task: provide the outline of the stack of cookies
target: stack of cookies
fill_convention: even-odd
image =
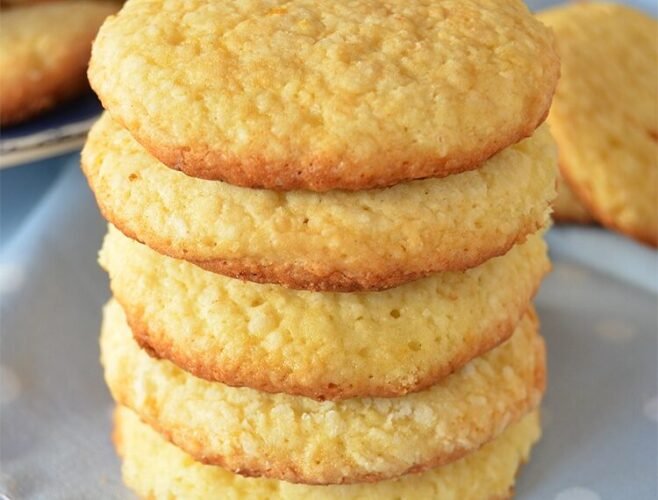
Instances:
[[[556,152],[544,121],[560,70],[551,35],[519,1],[267,1],[131,0],[102,27],[93,49],[89,75],[108,112],[91,130],[83,155],[83,168],[110,227],[99,260],[110,276],[113,299],[104,310],[101,345],[106,379],[117,405],[115,436],[126,484],[144,498],[501,498],[510,495],[516,472],[540,434],[537,409],[545,386],[544,348],[530,301],[549,265],[542,236],[555,192]]]

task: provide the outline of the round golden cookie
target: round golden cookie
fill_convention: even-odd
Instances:
[[[196,378],[168,361],[153,359],[136,344],[119,304],[112,302],[105,308],[101,339],[101,355],[106,381],[115,400],[135,411],[140,417],[198,460],[221,466],[244,475],[261,476],[309,484],[334,484],[372,481],[391,478],[451,462],[480,447],[538,405],[544,389],[545,377],[544,347],[533,311],[526,315],[510,340],[481,357],[474,360],[427,390],[397,398],[357,398],[336,402],[321,402],[299,396],[263,393],[249,388],[237,388]]]
[[[301,485],[271,479],[243,477],[221,468],[200,463],[175,446],[168,442],[125,407],[117,407],[115,414],[113,440],[122,460],[122,474],[124,482],[142,498],[159,499],[174,498],[190,500],[204,500],[218,498],[226,500],[336,500],[364,500],[376,498],[382,500],[419,499],[430,500],[488,500],[508,498],[511,494],[517,472],[530,455],[530,450],[541,434],[538,412],[533,412],[510,426],[498,437],[478,450],[453,463],[418,474],[412,474],[396,479],[368,484],[317,486]]]
[[[238,185],[279,190],[304,189],[316,191],[381,187],[412,179],[447,175],[475,168],[500,150],[532,134],[547,114],[560,69],[551,32],[534,18],[521,0],[444,0],[429,2],[362,0],[339,2],[332,0],[229,0],[221,2],[170,0],[165,5],[147,0],[133,0],[103,26],[95,43],[89,73],[92,84],[109,112],[164,164],[197,177],[226,181]]]
[[[184,261],[163,256],[110,227],[100,257],[101,264],[110,273],[112,293],[122,305],[136,340],[155,356],[168,359],[196,376],[234,386],[245,386],[268,392],[281,392],[321,399],[337,400],[357,396],[398,396],[428,387],[473,359],[510,337],[549,266],[545,245],[541,234],[534,235],[504,256],[492,259],[478,267],[464,272],[441,273],[387,291],[350,294],[312,292],[291,290],[275,285],[261,285],[228,278],[206,271]]]
[[[656,41],[658,24],[655,20],[626,6],[604,3],[574,3],[542,13],[540,17],[555,30],[562,61],[562,73],[549,120],[560,151],[561,170],[568,184],[592,215],[603,224],[653,246],[658,246],[658,48]]]
[[[342,291],[389,288],[439,271],[467,269],[503,253],[547,222],[550,202],[555,195],[555,149],[547,128],[542,128],[532,137],[497,154],[480,169],[440,179],[419,180],[385,189],[356,192],[336,191],[320,194],[307,191],[279,192],[241,188],[224,183],[196,179],[168,169],[145,152],[131,136],[105,115],[92,129],[82,155],[83,168],[104,216],[124,233],[171,257],[189,260],[209,270],[245,280],[277,283],[294,288]]]
[[[0,124],[4,126],[17,123],[56,105],[60,102],[79,93],[88,85],[86,75],[87,64],[90,56],[92,40],[104,19],[118,9],[117,3],[96,1],[72,0],[61,0],[41,4],[18,6],[2,11],[2,28],[0,32]]]
[[[557,196],[553,202],[553,219],[559,222],[589,223],[593,221],[592,217],[564,180],[561,175],[558,175],[557,190]]]

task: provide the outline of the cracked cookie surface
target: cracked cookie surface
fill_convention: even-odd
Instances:
[[[147,150],[168,166],[198,177],[223,180],[238,185],[279,190],[304,189],[318,191],[382,187],[413,179],[447,175],[475,168],[499,151],[530,135],[546,116],[560,69],[551,32],[531,15],[521,0],[445,0],[429,2],[362,0],[339,2],[331,0],[166,1],[130,0],[118,15],[104,24],[95,43],[89,73],[92,85],[113,117],[128,129]]]
[[[292,288],[337,291],[378,290],[389,288],[441,271],[460,270],[474,267],[495,256],[501,255],[546,224],[549,217],[549,206],[555,194],[556,150],[547,128],[542,126],[533,136],[498,153],[477,170],[442,178],[414,181],[387,188],[355,192],[333,191],[321,194],[307,191],[278,192],[243,188],[221,182],[197,179],[169,169],[152,157],[106,114],[92,129],[82,154],[82,166],[104,216],[125,234],[166,255],[191,261],[208,270],[245,280],[281,284]]]
[[[132,409],[146,422],[196,459],[250,476],[260,476],[310,484],[336,484],[378,481],[425,470],[457,460],[495,437],[538,406],[545,387],[545,352],[534,311],[530,310],[507,342],[471,362],[427,390],[395,398],[356,398],[340,401],[316,401],[305,397],[265,393],[247,388],[236,388],[196,378],[168,361],[153,359],[135,343],[121,307],[114,301],[105,308],[101,339],[101,355],[106,381],[116,402]]]
[[[385,291],[352,293],[311,292],[292,290],[280,286],[250,283],[211,273],[185,261],[164,256],[110,228],[100,254],[100,263],[108,271],[114,296],[122,305],[136,340],[152,354],[169,360],[199,377],[236,386],[244,386],[268,392],[294,394],[320,399],[338,400],[358,396],[399,396],[431,386],[469,361],[497,346],[511,335],[549,266],[546,247],[540,232],[505,254],[468,271],[442,273]]]
[[[377,483],[347,485],[311,486],[268,479],[243,477],[221,468],[200,463],[164,439],[127,408],[118,406],[115,412],[113,441],[122,460],[122,473],[125,483],[141,497],[154,499],[179,498],[189,500],[206,500],[210,498],[220,498],[228,500],[306,500],[312,498],[318,500],[369,500],[373,498],[384,500],[398,500],[402,498],[418,498],[438,500],[500,500],[509,498],[519,469],[529,458],[531,448],[541,434],[538,412],[533,412],[508,428],[498,437],[478,450],[453,463],[424,472]]]

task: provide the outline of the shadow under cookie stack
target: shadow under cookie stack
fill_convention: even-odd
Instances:
[[[128,1],[120,13],[106,22],[95,41],[89,75],[107,111],[90,132],[82,157],[83,168],[109,228],[100,256],[115,296],[104,309],[100,349],[106,380],[117,405],[114,436],[126,484],[142,498],[283,498],[474,499],[505,498],[512,494],[515,475],[540,433],[538,408],[545,386],[544,348],[531,300],[549,266],[543,235],[555,189],[556,153],[544,124],[560,68],[550,32],[534,19],[521,1],[349,2]]]

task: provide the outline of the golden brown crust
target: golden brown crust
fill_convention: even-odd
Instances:
[[[270,393],[283,393],[307,397],[320,401],[330,400],[335,401],[356,397],[397,397],[420,391],[433,385],[451,374],[469,361],[496,347],[509,338],[516,325],[511,321],[498,327],[495,332],[485,335],[486,339],[482,343],[471,346],[470,350],[462,352],[458,358],[454,358],[449,365],[445,365],[417,380],[410,386],[376,385],[376,381],[366,387],[353,385],[348,387],[342,386],[311,387],[284,381],[284,387],[272,384],[271,377],[256,371],[244,373],[239,364],[234,365],[210,366],[199,363],[184,352],[175,349],[170,343],[162,342],[163,336],[150,336],[143,323],[131,319],[130,314],[119,298],[115,297],[125,310],[136,341],[151,356],[158,359],[167,359],[186,371],[198,377],[211,381],[218,381],[236,387],[248,387]]]
[[[307,475],[291,457],[279,455],[274,459],[264,456],[254,458],[240,449],[234,449],[231,457],[198,451],[204,448],[197,443],[190,442],[188,434],[186,439],[174,429],[169,429],[160,424],[157,419],[148,415],[133,405],[129,397],[125,397],[120,388],[130,386],[132,380],[120,380],[114,386],[120,389],[113,394],[117,402],[136,412],[144,422],[154,429],[170,442],[184,451],[197,461],[205,464],[218,466],[235,473],[249,477],[267,477],[295,483],[314,485],[369,483],[419,472],[450,463],[472,452],[499,435],[504,429],[500,429],[477,447],[461,445],[457,445],[451,453],[444,453],[422,463],[417,464],[395,474],[378,472],[366,472],[352,473],[348,478],[338,470],[332,475],[326,474],[321,481]],[[545,346],[540,334],[536,334],[534,338],[535,373],[531,391],[526,392],[526,398],[517,400],[515,404],[506,409],[509,424],[516,422],[535,408],[539,401],[538,394],[545,392],[546,382]],[[531,321],[538,329],[538,319],[531,307],[528,312]]]
[[[292,396],[261,394],[250,389],[232,389],[196,379],[165,361],[153,361],[135,345],[126,326],[106,324],[102,339],[102,355],[107,380],[116,401],[138,413],[145,422],[162,432],[173,443],[198,461],[218,465],[244,475],[260,476],[307,484],[342,484],[373,481],[395,477],[445,463],[478,448],[538,406],[545,384],[544,347],[538,333],[529,330],[536,324],[536,317],[528,315],[520,342],[501,346],[498,356],[514,356],[523,367],[515,377],[512,357],[506,360],[500,373],[485,368],[487,361],[475,360],[473,369],[463,369],[463,380],[471,380],[477,387],[485,377],[490,389],[497,394],[500,383],[500,400],[490,392],[480,393],[476,387],[461,400],[459,388],[448,382],[446,396],[465,408],[455,414],[450,407],[443,413],[432,394],[418,393],[394,401],[368,398],[345,403],[315,402]],[[426,441],[420,436],[412,437],[424,450],[398,439],[401,433],[413,432],[416,427],[419,432],[427,432]],[[349,427],[335,435],[337,418]],[[435,426],[444,424],[445,432],[434,433]],[[365,464],[372,452],[372,466]],[[118,313],[119,304],[111,306]],[[351,461],[358,456],[358,464]]]
[[[504,255],[515,245],[523,243],[529,235],[538,231],[543,227],[539,221],[532,219],[522,226],[518,234],[509,237],[497,247],[491,247],[477,255],[465,257],[457,253],[450,255],[443,254],[433,255],[426,261],[418,259],[412,264],[418,269],[399,270],[395,265],[376,272],[357,272],[335,271],[325,267],[308,268],[302,263],[295,262],[275,264],[267,262],[260,262],[249,258],[237,259],[221,259],[206,261],[195,261],[183,252],[177,252],[167,246],[155,244],[153,239],[147,242],[140,238],[117,217],[104,207],[101,199],[96,199],[102,216],[128,237],[143,244],[164,255],[174,258],[186,260],[208,271],[245,281],[260,283],[272,283],[299,290],[335,292],[379,291],[389,289],[439,272],[464,270],[475,267],[492,258]]]
[[[515,237],[510,237],[498,247],[489,249],[469,258],[462,258],[458,255],[434,255],[432,260],[424,262],[419,259],[414,264],[416,270],[408,269],[402,270],[395,267],[384,269],[376,273],[350,273],[343,271],[329,271],[322,269],[311,269],[287,263],[274,265],[255,262],[248,259],[201,261],[191,261],[196,265],[209,271],[235,278],[260,283],[276,283],[291,288],[315,291],[352,292],[386,290],[439,272],[456,271],[473,268],[492,258],[503,255],[509,251],[514,245],[523,243],[527,236],[540,230],[542,226],[535,220],[530,220]],[[161,249],[155,249],[163,253]]]
[[[283,393],[307,397],[321,401],[327,400],[336,401],[354,397],[397,397],[426,389],[448,376],[471,360],[497,347],[512,335],[521,317],[509,318],[481,336],[481,342],[470,345],[447,365],[438,366],[423,376],[406,385],[396,386],[377,380],[371,380],[368,384],[334,385],[309,387],[290,378],[279,377],[279,384],[274,384],[270,366],[267,374],[250,366],[245,367],[239,360],[232,364],[226,363],[210,365],[173,345],[171,341],[167,342],[167,336],[149,330],[140,310],[124,300],[113,290],[114,297],[122,306],[136,342],[150,355],[157,359],[167,359],[184,370],[198,377],[211,381],[216,381],[235,387],[248,387],[270,393]],[[524,303],[529,302],[536,293],[536,287],[529,298],[523,298]]]
[[[548,205],[554,194],[554,144],[544,127],[534,137],[500,153],[479,170],[436,180],[416,181],[386,189],[353,193],[335,192],[323,195],[299,191],[284,194],[236,187],[223,183],[195,179],[170,170],[145,152],[126,131],[104,116],[92,130],[82,155],[82,166],[104,217],[129,237],[165,255],[192,262],[209,271],[248,281],[279,284],[292,288],[319,291],[383,290],[441,271],[465,270],[502,254],[544,225],[548,218]]]
[[[347,160],[327,157],[318,157],[305,164],[296,164],[291,161],[281,162],[262,157],[252,156],[246,158],[234,157],[223,152],[209,149],[179,148],[157,143],[135,130],[130,130],[139,143],[165,165],[193,177],[209,180],[220,181],[244,187],[285,191],[304,189],[319,192],[324,192],[335,189],[350,191],[388,187],[410,180],[444,177],[475,169],[498,152],[531,136],[546,119],[553,93],[544,97],[543,113],[506,136],[492,137],[489,143],[483,144],[478,151],[457,151],[447,157],[434,156],[411,158],[403,151],[396,153],[388,151],[384,156],[368,159],[366,163],[379,165],[381,169],[376,172],[360,172],[359,164]],[[128,128],[119,115],[112,118],[124,127]],[[104,106],[112,114],[110,104]]]
[[[121,425],[125,434],[125,449],[119,452],[123,460],[123,477],[126,484],[144,498],[215,498],[219,495],[234,498],[324,498],[373,498],[380,496],[387,499],[414,498],[435,498],[438,494],[447,498],[478,498],[496,500],[508,499],[513,492],[515,480],[529,453],[529,445],[536,442],[538,430],[536,413],[524,417],[520,422],[513,424],[492,442],[455,463],[430,470],[423,474],[408,475],[395,480],[372,484],[346,486],[307,486],[266,479],[247,479],[228,472],[219,467],[207,466],[194,461],[182,451],[168,443],[129,409],[117,406],[115,425]],[[522,442],[511,443],[523,431],[527,434]],[[468,482],[477,479],[477,485],[474,489]],[[528,429],[528,423],[534,421],[535,430]],[[513,452],[509,446],[516,448]],[[531,438],[528,431],[534,434]]]
[[[261,477],[277,479],[293,483],[315,485],[370,483],[402,476],[413,473],[420,473],[430,469],[451,463],[475,451],[490,441],[485,442],[476,448],[457,445],[451,454],[443,454],[421,464],[414,465],[405,471],[394,476],[375,472],[358,474],[347,478],[341,475],[336,476],[332,479],[317,481],[303,474],[294,461],[290,460],[286,461],[278,460],[274,463],[268,461],[266,456],[256,460],[243,456],[237,460],[244,465],[235,468],[236,456],[240,456],[240,451],[236,449],[236,455],[229,457],[208,454],[202,455],[195,453],[185,442],[181,442],[174,433],[162,427],[156,420],[139,415],[141,419],[171,443],[178,447],[197,461],[204,464],[218,466],[237,474],[247,477]],[[546,383],[545,364],[545,350],[543,341],[538,339],[535,355],[542,361],[537,364],[535,376],[535,390],[544,393]],[[519,403],[516,407],[509,409],[510,423],[517,422],[534,408],[528,408],[530,400]],[[123,401],[117,402],[136,411]],[[490,438],[495,439],[498,433]]]
[[[166,359],[200,378],[233,386],[245,386],[265,392],[301,395],[318,400],[373,396],[392,397],[414,392],[430,385],[476,356],[492,348],[510,336],[544,275],[550,268],[541,234],[532,235],[527,242],[469,272],[442,273],[388,291],[353,294],[295,292],[278,286],[256,284],[223,277],[203,270],[187,262],[162,256],[111,227],[99,256],[100,265],[108,271],[113,295],[122,306],[136,341],[157,357]],[[372,337],[377,336],[377,350],[372,349]]]
[[[283,191],[304,189],[319,192],[335,189],[354,190],[389,186],[414,179],[444,176],[473,169],[494,154],[532,134],[546,117],[559,75],[559,63],[551,32],[535,20],[522,2],[493,0],[485,2],[444,0],[438,4],[410,4],[364,0],[337,8],[335,2],[238,2],[238,9],[229,1],[209,9],[208,2],[171,1],[165,10],[148,1],[129,2],[121,13],[103,27],[94,48],[88,77],[106,108],[153,155],[170,167],[195,177],[222,181],[241,186]],[[138,29],[143,21],[158,27],[150,32]],[[362,16],[368,15],[370,29],[362,29]],[[474,31],[486,42],[477,43],[471,38]],[[508,92],[498,93],[500,85],[508,85]]]
[[[316,485],[337,484],[369,483],[392,478],[392,476],[375,472],[346,478],[338,475],[334,480],[320,481],[315,481],[311,478],[304,476],[292,460],[286,462],[278,460],[276,464],[270,463],[264,466],[264,460],[253,460],[245,456],[238,460],[245,464],[238,468],[234,467],[236,456],[227,458],[219,455],[203,455],[195,454],[185,442],[181,442],[174,434],[163,428],[155,420],[141,417],[144,421],[169,441],[189,454],[196,460],[202,463],[219,466],[235,473],[248,477],[264,477],[273,478],[295,483]],[[416,465],[393,477],[397,477],[412,473],[418,473],[453,462],[474,451],[473,447],[456,447],[453,453],[438,456],[427,462]],[[543,394],[546,385],[545,366],[545,348],[542,340],[538,339],[535,355],[541,360],[537,364],[535,375],[535,389]],[[514,408],[510,408],[511,422],[515,422],[528,413],[529,401],[524,401]],[[123,401],[118,401],[128,407]]]

